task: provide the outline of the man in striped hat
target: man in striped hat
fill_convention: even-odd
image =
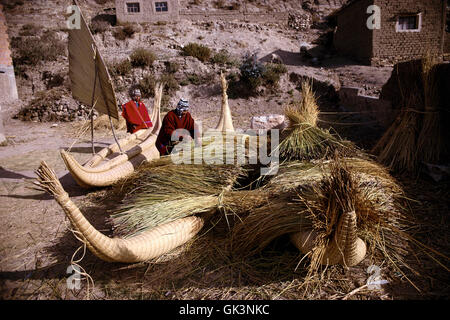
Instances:
[[[127,132],[134,133],[141,129],[145,129],[149,128],[153,126],[146,107],[141,100],[141,93],[139,89],[134,89],[131,93],[132,100],[122,106],[122,116],[125,118],[127,126]]]
[[[189,102],[185,99],[180,99],[175,109],[168,112],[163,119],[162,126],[156,141],[156,145],[161,155],[166,155],[170,154],[173,148],[179,141],[194,139],[194,132],[195,122],[190,113],[189,112]],[[184,129],[183,131],[179,131],[176,129]]]

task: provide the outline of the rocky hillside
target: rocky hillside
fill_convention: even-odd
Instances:
[[[333,92],[343,84],[357,84],[366,80],[358,67],[347,69],[346,64],[334,57],[330,41],[333,29],[326,21],[326,15],[340,6],[345,1],[270,1],[266,0],[228,1],[180,0],[181,10],[245,10],[253,12],[288,11],[291,15],[289,22],[281,20],[279,24],[259,24],[236,21],[193,21],[183,20],[172,23],[117,25],[114,20],[114,1],[96,0],[78,0],[79,4],[88,23],[103,57],[107,63],[116,89],[119,104],[127,102],[129,86],[138,85],[144,91],[147,105],[152,105],[152,91],[155,81],[164,81],[166,85],[162,108],[168,110],[181,96],[191,101],[193,115],[210,126],[217,122],[220,99],[219,72],[226,72],[230,83],[230,104],[239,126],[248,128],[251,116],[267,113],[280,113],[286,103],[298,97],[299,82],[305,77],[313,77],[326,92],[320,92],[324,103],[333,101]],[[24,119],[38,121],[54,121],[79,120],[87,114],[70,96],[70,82],[68,78],[67,35],[65,12],[71,1],[67,0],[38,1],[2,0],[8,24],[20,98],[23,106],[41,115],[36,109],[77,111],[75,116],[32,116],[22,111]],[[246,57],[258,58],[247,67],[264,70],[254,87],[248,87],[243,79],[242,68]],[[382,74],[379,81],[371,75],[372,84],[364,89],[375,94],[388,75]],[[65,99],[48,99],[46,92],[55,93],[55,88]],[[281,57],[282,64],[277,66],[269,62],[274,55]],[[306,50],[304,55],[300,54],[301,45]],[[305,28],[304,19],[309,20]]]

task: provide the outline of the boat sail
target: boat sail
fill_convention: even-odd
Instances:
[[[109,116],[111,128],[116,142],[96,153],[82,166],[66,151],[61,149],[61,155],[68,169],[79,185],[86,188],[93,187],[108,186],[132,173],[137,166],[143,162],[159,158],[159,153],[155,145],[157,135],[161,127],[160,107],[162,92],[162,85],[158,84],[155,89],[155,97],[153,110],[151,116],[154,126],[148,129],[141,130],[121,140],[117,140],[111,118],[119,119],[116,96],[110,76],[95,42],[78,5],[75,0],[73,4],[79,17],[79,28],[69,28],[68,46],[69,56],[69,74],[71,81],[72,96],[81,103],[93,107],[101,114],[105,114]],[[93,142],[93,126],[91,117],[91,133]],[[124,152],[121,148],[130,147]]]

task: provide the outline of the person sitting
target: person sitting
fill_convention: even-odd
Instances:
[[[131,94],[132,100],[122,106],[122,116],[125,118],[127,127],[127,132],[134,133],[139,130],[149,128],[153,126],[152,122],[149,115],[146,107],[141,100],[141,93],[139,89],[134,89]]]
[[[176,108],[168,112],[165,116],[162,122],[162,127],[157,137],[156,144],[161,156],[170,154],[174,146],[181,141],[186,140],[191,140],[194,136],[195,122],[188,110],[189,110],[189,102],[184,99],[180,99]],[[178,129],[183,129],[184,133],[175,131]],[[173,133],[175,137],[171,137]]]

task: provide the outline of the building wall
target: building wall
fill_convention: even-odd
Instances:
[[[0,4],[0,98],[1,102],[5,102],[18,99],[18,95],[14,71],[9,43],[9,40],[7,32],[7,26],[5,17],[2,10],[3,8]]]
[[[178,0],[115,0],[117,20],[119,23],[130,22],[143,23],[147,22],[170,21],[175,21],[179,20],[179,5]],[[155,12],[155,2],[168,2],[168,12]],[[127,13],[127,3],[140,3],[140,13]]]
[[[392,64],[398,62],[420,58],[428,53],[440,55],[444,46],[444,2],[443,0],[398,0],[394,1],[388,0],[375,0],[375,4],[379,6],[381,10],[381,28],[373,30],[373,57],[371,62],[375,65]],[[396,27],[397,19],[398,15],[413,14],[421,13],[421,22],[420,31],[415,31],[397,32]]]
[[[364,63],[370,63],[372,56],[372,31],[367,26],[367,20],[369,16],[366,12],[368,7],[373,4],[373,0],[360,0],[350,5],[341,11],[337,16],[337,28],[334,37],[334,46],[339,53],[349,56]]]
[[[444,53],[448,56],[450,56],[450,1],[447,1],[446,14],[446,31],[444,37],[444,50],[443,48]]]

